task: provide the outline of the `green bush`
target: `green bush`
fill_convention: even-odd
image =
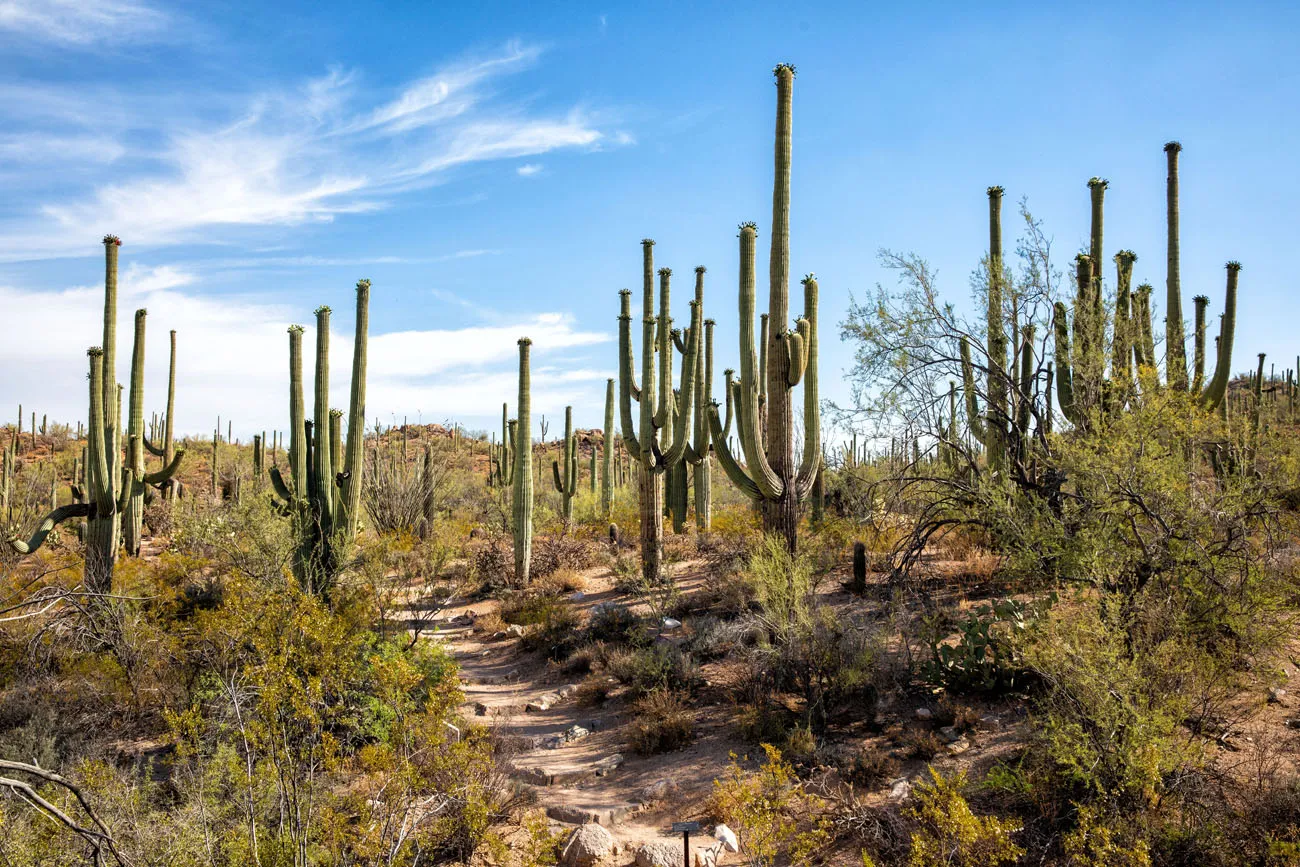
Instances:
[[[610,652],[606,666],[609,674],[628,687],[633,698],[639,698],[657,690],[670,689],[693,693],[701,681],[698,666],[689,654],[669,644],[660,643],[649,647]]]
[[[628,728],[629,745],[637,754],[648,755],[671,751],[683,747],[693,739],[695,713],[680,693],[666,689],[655,689],[637,701],[632,707],[633,717]]]
[[[979,817],[974,814],[962,793],[966,781],[963,773],[947,779],[931,767],[931,783],[918,785],[913,791],[914,803],[908,811],[920,826],[913,832],[908,867],[993,867],[997,865],[1014,863],[1025,851],[1012,840],[1012,835],[1020,830],[1018,823],[993,817]]]

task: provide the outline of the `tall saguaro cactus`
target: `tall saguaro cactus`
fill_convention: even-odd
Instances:
[[[175,458],[174,429],[176,361],[177,351],[177,332],[173,329],[170,333],[170,356],[166,412],[162,427],[163,440],[161,447],[156,446],[148,440],[144,440],[145,449],[154,456],[162,458],[164,467],[170,466]],[[165,500],[173,500],[177,497],[179,482],[173,477],[169,477],[158,485]]]
[[[616,394],[615,379],[607,379],[603,436],[603,447],[601,459],[601,513],[603,518],[608,518],[612,509],[614,478],[614,451],[615,443],[614,434]]]
[[[755,296],[754,255],[756,228],[752,222],[740,226],[740,280],[739,295],[741,375],[733,400],[745,465],[741,466],[727,445],[716,402],[710,408],[711,433],[722,469],[743,493],[761,504],[765,531],[782,536],[791,551],[796,549],[799,505],[809,498],[820,464],[821,449],[818,380],[817,280],[810,274],[803,279],[805,312],[789,331],[789,240],[793,67],[784,63],[776,67],[777,108],[774,156],[773,212],[769,270],[768,333],[766,347],[766,430],[761,429],[759,397],[763,387],[757,380],[753,326]],[[793,390],[803,382],[803,453],[797,466],[794,447]]]
[[[572,501],[577,491],[577,477],[578,465],[576,449],[577,440],[573,433],[572,406],[565,406],[565,427],[562,447],[563,469],[559,462],[553,461],[552,466],[556,491],[562,496],[562,516],[567,529],[572,517]]]
[[[369,280],[361,280],[356,285],[357,309],[347,443],[344,448],[341,433],[341,412],[329,410],[329,346],[330,308],[324,305],[315,311],[317,321],[313,420],[306,420],[303,393],[302,326],[290,326],[290,430],[289,461],[291,477],[287,482],[274,466],[270,474],[275,492],[285,501],[295,521],[298,542],[293,571],[306,589],[327,595],[356,534],[364,463],[362,448],[364,434],[366,361],[368,325]]]
[[[143,473],[143,410],[142,406],[144,311],[136,313],[136,343],[132,368],[133,414],[137,416],[131,428],[131,461],[123,466],[121,423],[121,389],[112,373],[116,350],[117,274],[120,239],[110,234],[103,238],[105,249],[105,299],[103,323],[103,346],[89,349],[89,400],[85,500],[51,510],[28,540],[8,539],[11,548],[22,555],[37,551],[57,524],[74,517],[86,517],[84,582],[89,591],[103,594],[111,591],[113,571],[122,537],[122,515],[137,490],[143,501],[143,484],[158,484],[173,473],[182,453],[178,453],[170,466],[155,474]]]
[[[1182,148],[1178,141],[1169,141],[1163,146],[1167,157],[1167,281],[1165,338],[1166,342],[1166,374],[1169,385],[1176,391],[1188,391],[1188,381],[1182,308],[1181,303],[1180,268],[1179,179],[1179,154]]]
[[[619,340],[620,408],[623,443],[639,470],[642,570],[645,581],[658,584],[662,578],[664,477],[684,459],[688,443],[687,415],[694,400],[696,361],[702,334],[700,302],[691,301],[691,326],[685,339],[680,388],[675,398],[672,386],[673,343],[670,310],[671,269],[660,269],[659,314],[655,315],[653,240],[643,240],[643,293],[641,387],[636,386],[633,364],[631,293],[627,290],[620,291]],[[632,411],[633,402],[639,402],[639,432]]]
[[[517,417],[514,435],[519,439],[514,445],[513,492],[513,529],[516,582],[525,587],[529,580],[532,541],[533,487],[533,466],[531,442],[530,352],[531,340],[525,337],[518,340],[519,360]]]
[[[1224,311],[1220,326],[1220,333],[1217,339],[1217,358],[1213,377],[1202,393],[1201,398],[1202,405],[1209,410],[1217,410],[1224,402],[1231,373],[1238,281],[1241,264],[1235,261],[1231,261],[1226,264],[1227,276]]]

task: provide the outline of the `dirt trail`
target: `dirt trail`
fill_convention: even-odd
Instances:
[[[680,860],[681,837],[668,832],[672,821],[693,820],[715,777],[721,774],[732,750],[743,750],[727,723],[730,707],[701,708],[695,741],[686,749],[650,757],[638,756],[627,747],[628,710],[617,698],[597,707],[580,706],[573,695],[582,675],[567,675],[535,654],[521,651],[515,636],[493,638],[464,625],[468,614],[480,615],[496,610],[496,601],[454,602],[442,611],[430,639],[443,643],[460,663],[465,716],[493,724],[519,745],[511,759],[514,777],[535,790],[539,805],[558,829],[594,822],[609,828],[624,849],[617,864],[632,864],[638,844],[658,840],[672,842]],[[586,591],[570,603],[586,617],[594,606],[611,601],[632,605],[634,601],[615,591],[613,577],[606,568],[585,572]],[[692,854],[713,841],[710,835],[692,841]]]

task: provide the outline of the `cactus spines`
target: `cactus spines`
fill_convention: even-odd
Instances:
[[[513,522],[515,573],[516,581],[522,586],[528,585],[532,543],[533,486],[532,471],[530,374],[530,354],[531,340],[525,337],[518,340],[519,354],[519,367],[516,432],[518,439],[514,447],[513,494]]]
[[[1203,406],[1211,411],[1223,406],[1230,374],[1234,334],[1238,279],[1241,266],[1239,262],[1231,261],[1226,264],[1227,277],[1225,295],[1224,311],[1220,325],[1220,333],[1217,339],[1216,364],[1212,379],[1203,392],[1201,398]]]
[[[561,495],[562,505],[562,514],[566,530],[572,519],[572,501],[577,491],[577,440],[573,433],[572,406],[565,406],[565,427],[562,447],[563,467],[556,461],[552,461],[552,466],[556,491]]]
[[[601,515],[607,519],[612,509],[613,492],[614,426],[615,405],[617,401],[615,379],[607,379],[601,466]]]
[[[740,233],[740,351],[742,373],[735,400],[735,415],[747,466],[742,470],[726,442],[716,403],[709,408],[712,437],[723,469],[740,490],[760,503],[765,531],[782,537],[792,552],[797,546],[798,506],[809,498],[820,464],[821,451],[818,382],[818,285],[812,274],[804,278],[804,318],[794,325],[800,339],[787,338],[789,315],[789,237],[793,67],[777,66],[777,112],[774,148],[773,210],[769,271],[768,336],[766,343],[766,368],[765,430],[760,417],[759,397],[761,386],[754,362],[753,320],[754,304],[754,228],[743,224]],[[792,383],[802,379],[804,391],[804,451],[798,466],[795,462]]]
[[[123,518],[123,539],[127,555],[138,556],[141,542],[144,499],[144,397],[145,340],[147,311],[142,308],[135,312],[134,332],[129,399],[129,418],[127,432],[127,461],[132,477]]]
[[[1138,315],[1138,329],[1141,347],[1141,360],[1138,364],[1152,367],[1156,367],[1156,358],[1150,299],[1153,289],[1149,284],[1144,283],[1137,288],[1136,295]]]
[[[1198,295],[1193,298],[1194,306],[1194,343],[1193,366],[1193,379],[1191,387],[1193,394],[1199,395],[1204,385],[1206,337],[1206,324],[1205,319],[1209,298],[1204,295]]]
[[[327,537],[332,531],[336,495],[333,480],[333,450],[330,445],[329,370],[329,334],[331,310],[328,306],[322,305],[316,309],[316,342],[314,407],[313,424],[316,440],[313,449],[312,484],[312,498],[316,506],[321,535]]]
[[[1163,146],[1167,157],[1167,254],[1165,339],[1166,343],[1166,376],[1170,386],[1177,391],[1186,391],[1188,387],[1187,369],[1181,300],[1180,271],[1179,180],[1179,154],[1182,146],[1176,141],[1170,141]]]
[[[988,189],[990,239],[989,244],[986,324],[987,338],[987,386],[988,414],[984,426],[985,433],[983,437],[989,468],[995,475],[1005,471],[1007,400],[1007,339],[1003,324],[1003,262],[1001,216],[1003,187],[991,185]]]

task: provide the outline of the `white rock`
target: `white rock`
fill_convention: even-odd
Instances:
[[[521,625],[515,624],[510,624],[505,631],[508,635],[516,637],[522,637],[524,634],[524,629]]]
[[[576,591],[569,597],[571,601],[577,602],[585,599],[585,593],[582,591]]]
[[[615,837],[604,827],[595,823],[584,825],[576,829],[563,850],[561,861],[562,867],[596,867],[620,852],[620,847]]]
[[[889,795],[889,799],[893,801],[902,801],[907,799],[911,792],[911,785],[909,781],[905,779],[900,779],[893,783]]]
[[[739,852],[739,842],[736,833],[725,824],[720,824],[715,827],[714,836],[728,852]]]
[[[682,844],[661,840],[640,844],[635,853],[635,867],[678,867],[683,863],[682,850]]]
[[[680,628],[682,624],[680,621],[674,618],[668,617],[663,620],[663,628],[667,630],[674,630]]]

